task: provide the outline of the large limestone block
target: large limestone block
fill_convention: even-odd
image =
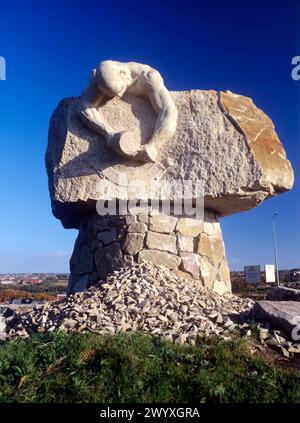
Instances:
[[[95,200],[100,199],[107,199],[107,187],[102,181],[110,181],[119,189],[117,197],[122,197],[123,193],[120,183],[120,175],[126,175],[128,184],[138,181],[144,182],[148,188],[153,180],[163,180],[168,181],[181,180],[202,181],[205,193],[205,207],[223,216],[253,208],[265,199],[290,189],[293,184],[293,171],[271,121],[249,98],[226,92],[192,90],[192,91],[171,92],[178,110],[178,119],[176,133],[159,152],[158,161],[154,163],[141,163],[124,158],[106,145],[104,138],[83,124],[77,113],[78,98],[69,98],[60,102],[51,119],[49,131],[49,140],[46,159],[53,213],[67,227],[78,228],[81,216],[88,211],[95,209]],[[100,113],[114,130],[139,130],[143,144],[150,138],[154,128],[156,115],[147,99],[126,94],[123,99],[113,98],[101,107]],[[193,188],[188,195],[193,199],[197,198],[198,194]],[[133,188],[129,195],[134,200],[137,196],[137,190]],[[166,199],[171,196],[167,192]]]
[[[300,322],[300,302],[294,301],[273,301],[263,300],[255,303],[253,310],[253,315],[256,320],[269,324],[276,329],[281,329],[288,335],[292,338],[292,332]]]

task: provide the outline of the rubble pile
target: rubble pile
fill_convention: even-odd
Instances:
[[[268,322],[253,324],[256,306],[253,300],[236,296],[228,293],[221,296],[208,288],[200,286],[198,282],[184,273],[148,263],[142,263],[115,271],[104,280],[86,290],[70,295],[64,302],[54,302],[35,307],[31,312],[16,313],[9,309],[4,314],[6,326],[2,328],[2,339],[28,338],[34,332],[47,333],[57,330],[68,332],[90,332],[98,334],[126,332],[141,332],[161,336],[167,340],[179,344],[187,343],[195,344],[198,339],[206,339],[214,335],[227,340],[231,330],[236,330],[243,336],[255,335],[262,346],[269,346],[286,357],[300,355],[300,341],[292,341],[287,333],[272,329]]]
[[[161,266],[155,266],[148,263],[142,263],[115,271],[97,286],[93,286],[87,290],[71,295],[63,302],[48,303],[40,307],[35,307],[31,313],[14,314],[6,319],[7,323],[6,333],[8,338],[21,337],[27,337],[33,332],[51,332],[57,329],[67,332],[92,332],[101,334],[105,333],[132,332],[138,331],[160,335],[177,343],[195,343],[197,337],[208,337],[212,335],[223,335],[225,331],[235,329],[241,320],[253,306],[253,301],[249,299],[242,299],[231,294],[220,295],[207,288],[199,286],[199,282]]]

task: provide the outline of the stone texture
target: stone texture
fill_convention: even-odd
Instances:
[[[213,291],[220,295],[223,295],[228,292],[228,288],[225,282],[223,281],[215,281],[213,284]]]
[[[182,258],[181,265],[181,269],[186,272],[192,275],[195,279],[199,279],[199,271],[200,259],[198,254],[191,253],[187,252],[181,252],[180,254],[181,260]]]
[[[130,255],[134,256],[142,249],[145,236],[145,234],[143,233],[128,233],[125,238],[124,242],[123,247],[124,252]]]
[[[165,251],[177,254],[176,241],[176,236],[171,234],[163,234],[155,232],[149,231],[147,233],[146,240],[146,244],[149,249],[153,249]]]
[[[230,284],[230,271],[226,260],[224,259],[221,263],[220,267],[219,268],[218,275],[220,280],[225,282],[228,284]]]
[[[205,91],[193,90],[172,93],[178,112],[178,121],[175,136],[160,150],[157,163],[137,164],[119,156],[106,145],[105,140],[82,123],[77,112],[78,98],[69,98],[60,102],[51,119],[46,160],[53,214],[60,219],[65,227],[78,228],[83,214],[92,210],[97,199],[107,200],[107,187],[102,181],[110,181],[118,189],[119,174],[127,174],[129,184],[133,181],[145,181],[148,187],[154,179],[163,179],[170,182],[182,179],[202,182],[205,189],[204,206],[223,216],[253,208],[265,199],[291,189],[293,182],[293,171],[269,118],[255,106],[251,99],[228,92]],[[124,99],[114,98],[101,107],[102,116],[115,131],[139,128],[143,143],[151,137],[156,120],[156,116],[148,100],[125,93]],[[198,199],[198,193],[192,189],[187,197]],[[132,189],[131,197],[136,199],[136,189]],[[117,197],[123,198],[120,188]],[[98,182],[102,183],[99,190]],[[170,198],[169,192],[165,197]]]
[[[236,126],[241,133],[245,135],[254,159],[259,164],[262,174],[261,181],[262,187],[271,185],[273,190],[280,192],[292,186],[293,182],[293,173],[291,165],[286,159],[286,155],[274,129],[274,125],[270,118],[254,105],[252,99],[242,96],[237,96],[230,92],[220,92],[220,102],[221,106],[229,118]]]
[[[80,251],[79,259],[77,263],[75,272],[78,274],[83,274],[87,273],[92,272],[94,267],[93,256],[92,250],[87,246],[83,246]]]
[[[225,252],[224,245],[222,237],[218,236],[219,237],[212,237],[210,238],[211,240],[213,251],[212,260],[214,265],[219,265],[219,264],[225,256]]]
[[[149,229],[156,232],[164,233],[168,233],[174,231],[178,219],[177,217],[160,214],[149,217],[150,218],[150,222]]]
[[[204,285],[213,289],[215,280],[220,282],[216,284],[218,292],[223,292],[225,283],[226,292],[231,292],[230,275],[226,259],[222,236],[217,217],[211,211],[204,211],[204,224],[208,223],[213,229],[210,236],[205,231],[195,236],[181,234],[176,228],[174,221],[169,228],[173,231],[168,233],[156,232],[149,230],[150,220],[155,214],[148,219],[148,224],[139,221],[140,216],[100,216],[96,214],[92,214],[83,218],[70,263],[71,274],[68,292],[73,293],[76,289],[78,278],[82,275],[88,274],[88,286],[95,285],[108,274],[122,266],[132,266],[140,260],[141,256],[148,257],[150,261],[177,269],[181,262],[181,271],[201,280]],[[196,219],[184,218],[180,226],[187,232],[197,234],[204,225]],[[164,220],[159,214],[160,222],[174,220],[167,216]],[[157,254],[152,251],[162,252],[163,254]],[[133,230],[142,232],[130,232]],[[111,244],[105,245],[108,241]]]
[[[80,292],[85,290],[88,286],[89,279],[88,274],[85,274],[75,279],[73,287],[75,293],[76,292]]]
[[[179,251],[184,252],[193,252],[194,250],[194,238],[191,236],[187,236],[181,235],[180,231],[177,235],[177,246]]]
[[[139,254],[139,259],[148,262],[158,265],[161,265],[167,267],[165,268],[174,269],[179,267],[181,261],[180,257],[176,256],[176,255],[165,252],[154,250],[149,250],[142,250]]]
[[[146,224],[140,222],[136,222],[134,223],[129,225],[127,229],[127,232],[132,233],[145,233],[147,230],[148,229]]]
[[[98,249],[95,253],[95,260],[97,272],[100,278],[104,278],[114,269],[116,269],[122,265],[122,254],[119,243],[116,242],[106,247]]]
[[[103,231],[98,233],[97,238],[99,241],[103,242],[104,245],[107,245],[113,243],[115,240],[116,242],[117,236],[116,230],[115,228],[111,228],[111,229],[107,231]]]
[[[212,265],[211,265],[209,261],[204,258],[202,258],[199,263],[200,265],[199,270],[200,278],[204,286],[209,288],[212,289],[215,281],[216,281],[216,268]]]
[[[139,222],[140,222],[144,223],[148,225],[149,221],[149,217],[148,214],[139,214],[138,217]]]
[[[135,223],[136,221],[136,216],[134,215],[126,215],[124,218],[124,220],[126,224],[126,225],[130,225]]]
[[[4,313],[5,322],[2,326],[2,332],[5,338],[10,339],[25,338],[36,332],[51,332],[55,329],[66,332],[90,332],[98,334],[126,332],[140,332],[158,335],[172,342],[179,343],[188,342],[194,345],[197,339],[217,335],[225,339],[229,337],[232,329],[238,330],[245,335],[250,331],[250,325],[244,322],[253,304],[253,300],[225,294],[221,297],[216,293],[200,285],[199,282],[181,272],[172,270],[146,263],[140,263],[129,267],[124,267],[114,272],[98,285],[70,296],[63,302],[51,302],[24,313],[16,313],[12,310],[9,317]],[[228,317],[235,313],[235,322]],[[279,340],[283,337],[274,334]],[[293,345],[295,352],[298,345]]]
[[[202,220],[198,220],[194,218],[180,217],[176,226],[176,231],[179,231],[182,235],[195,237],[200,234],[203,230],[203,222]]]
[[[198,245],[197,250],[200,255],[205,256],[209,258],[212,258],[213,256],[213,250],[211,238],[207,234],[203,232],[200,236],[198,240]]]
[[[265,323],[267,323],[276,329],[281,329],[290,337],[295,326],[300,324],[300,302],[292,301],[272,301],[264,300],[257,302],[254,306],[253,311],[253,315],[256,320]]]
[[[124,266],[111,274],[98,284],[68,297],[64,301],[45,303],[38,307],[20,308],[14,305],[0,306],[0,341],[25,339],[37,332],[49,333],[56,330],[70,333],[77,332],[89,332],[100,334],[127,332],[141,332],[154,335],[177,344],[188,343],[195,345],[198,340],[217,336],[225,340],[235,338],[237,332],[243,337],[251,337],[253,324],[253,301],[248,298],[241,298],[225,292],[222,296],[205,287],[201,286],[197,280],[180,271],[169,270],[162,266],[158,266],[148,263],[131,263],[130,268]],[[259,335],[259,342],[252,343],[251,354],[263,350],[266,346],[274,349],[286,358],[293,357],[297,359],[300,355],[299,319],[293,332],[293,339],[289,339],[290,333],[286,335],[283,331],[272,329],[267,321],[264,328],[259,322],[255,327],[255,336]],[[214,290],[220,292],[224,289],[224,283],[217,280],[214,284]],[[295,308],[294,313],[299,313]]]

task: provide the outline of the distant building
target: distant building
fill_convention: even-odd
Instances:
[[[36,285],[42,283],[42,280],[35,278],[23,278],[25,279],[21,279],[20,284],[23,285],[27,286],[28,285]]]

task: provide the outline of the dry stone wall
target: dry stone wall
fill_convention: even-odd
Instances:
[[[84,290],[99,281],[105,279],[107,275],[125,265],[131,266],[135,263],[145,261],[158,265],[162,265],[170,269],[178,269],[188,274],[198,281],[200,286],[205,286],[221,294],[231,291],[230,275],[227,263],[223,239],[218,218],[215,213],[205,210],[204,220],[187,217],[179,217],[153,212],[148,215],[102,216],[95,214],[90,215],[82,219],[78,236],[70,262],[71,273],[68,291],[72,293]]]

